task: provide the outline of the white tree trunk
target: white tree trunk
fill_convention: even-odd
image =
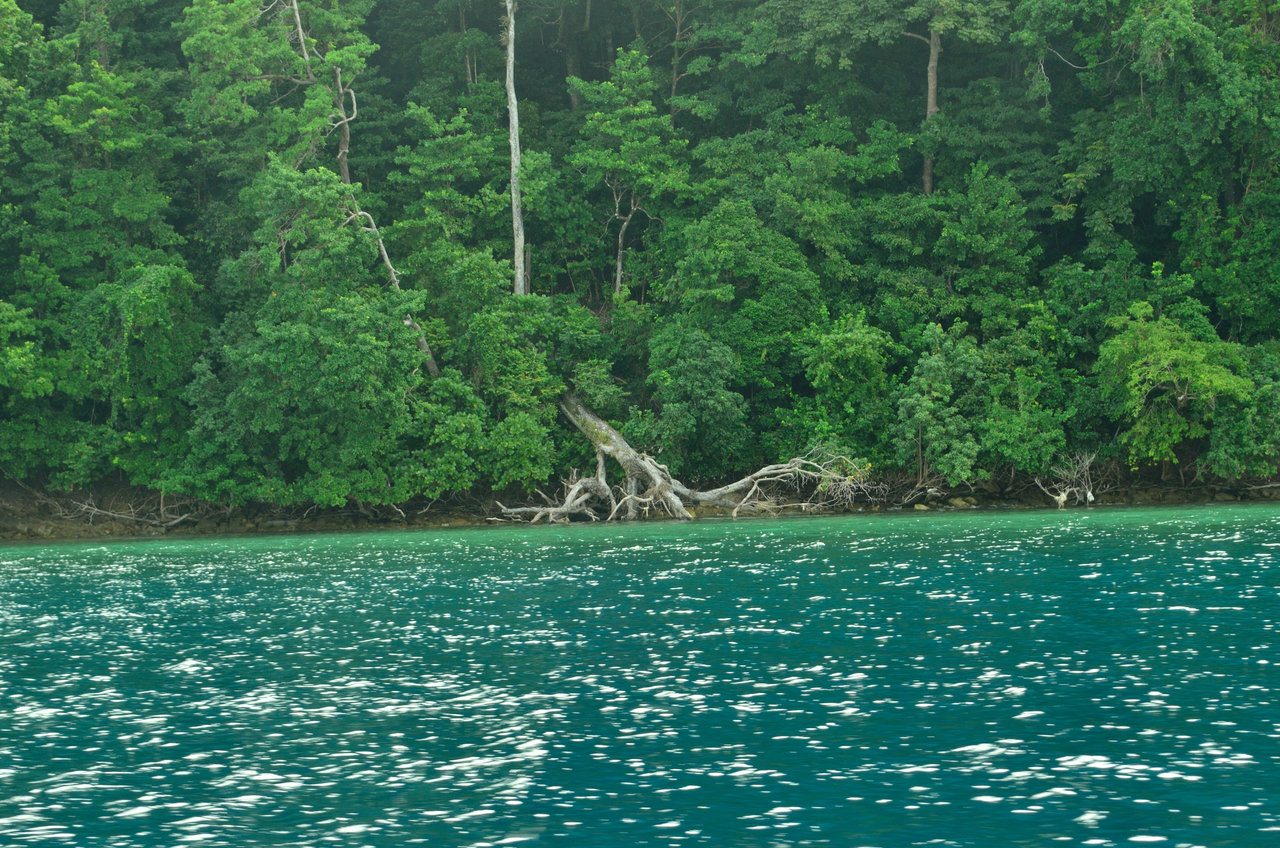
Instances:
[[[938,69],[940,54],[942,50],[940,35],[936,29],[931,29],[928,40],[929,48],[929,55],[927,71],[927,89],[926,124],[939,112],[938,99]],[[922,187],[925,195],[931,195],[934,190],[934,161],[931,155],[925,157],[922,178]]]
[[[512,0],[504,0],[506,9],[505,30],[506,54],[506,73],[505,78],[509,123],[511,205],[513,229],[513,290],[516,295],[529,294],[529,274],[526,264],[525,235],[522,208],[522,198],[519,180],[521,165],[518,104],[515,87],[515,19],[516,3]]]

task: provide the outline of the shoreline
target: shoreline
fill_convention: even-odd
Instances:
[[[59,516],[49,502],[41,502],[28,492],[8,488],[0,493],[0,542],[46,542],[235,536],[269,536],[331,532],[472,528],[514,523],[477,508],[445,507],[404,512],[339,509],[298,512],[249,507],[164,527],[140,521],[99,515]],[[1100,497],[1094,507],[1068,506],[1067,511],[1097,508],[1147,506],[1200,505],[1247,502],[1280,502],[1280,487],[1249,489],[1208,486],[1181,488],[1138,487],[1114,490]],[[920,512],[990,511],[1055,509],[1054,504],[1044,497],[1003,497],[977,492],[939,497],[931,502],[905,506],[868,505],[856,509],[822,512],[789,509],[742,514],[738,519],[795,515],[860,515]],[[731,518],[729,509],[701,509],[695,520]]]

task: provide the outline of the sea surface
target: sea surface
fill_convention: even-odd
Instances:
[[[628,526],[518,527],[453,531],[0,547],[0,846],[501,846],[984,846],[1280,846],[1280,508],[1235,505],[1179,509],[961,513]]]

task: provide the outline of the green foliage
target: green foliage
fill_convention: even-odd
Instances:
[[[40,373],[35,342],[31,338],[35,330],[35,324],[31,319],[29,310],[17,310],[10,304],[0,301],[0,387],[16,398],[29,399],[47,394],[52,391],[52,382],[47,375]]]
[[[900,460],[909,467],[913,464],[920,480],[926,480],[931,473],[937,473],[950,485],[972,482],[984,476],[984,470],[977,466],[980,447],[977,430],[982,411],[980,398],[981,356],[973,339],[965,334],[966,326],[958,323],[946,331],[936,324],[925,329],[924,340],[927,347],[917,362],[900,395],[897,439]]]
[[[1194,270],[1216,312],[1223,318],[1232,337],[1251,342],[1273,340],[1280,336],[1280,229],[1273,225],[1280,216],[1280,183],[1274,175],[1254,185],[1239,203],[1223,208],[1216,197],[1201,197],[1196,215],[1188,214],[1177,237],[1183,248],[1185,265]]]
[[[714,479],[732,471],[738,454],[745,448],[748,439],[744,400],[731,387],[740,377],[740,362],[728,346],[715,340],[705,331],[674,323],[657,330],[651,341],[649,381],[657,413],[636,415],[624,431],[639,444],[657,450],[674,473],[685,475],[691,480]]]
[[[510,224],[502,159],[506,139],[498,137],[494,121],[481,121],[465,110],[444,121],[425,108],[411,105],[405,116],[415,144],[398,148],[389,181],[394,188],[403,190],[405,212],[388,235],[398,255],[404,256],[401,270],[427,291],[452,332],[458,333],[476,310],[495,304],[509,287],[511,270],[494,256],[507,247],[499,243]]]
[[[605,187],[613,192],[634,196],[641,205],[662,195],[677,195],[688,190],[688,164],[682,153],[683,145],[676,136],[670,116],[659,111],[654,102],[656,88],[645,54],[636,48],[619,50],[607,81],[591,83],[571,77],[568,84],[581,98],[586,112],[580,138],[566,159],[566,163],[579,171],[588,190]]]
[[[961,314],[976,320],[985,338],[993,338],[1004,333],[1016,319],[1018,309],[1026,298],[1033,260],[1039,252],[1027,219],[1027,211],[1012,183],[1005,179],[991,175],[986,164],[975,164],[965,181],[964,190],[948,197],[948,213],[935,247],[935,255],[940,262],[948,290],[957,296],[957,306],[963,304]]]
[[[552,433],[557,425],[558,401],[570,376],[583,374],[582,363],[598,359],[608,348],[595,317],[568,299],[536,297],[506,298],[476,315],[459,343],[459,358],[494,421],[485,461],[493,484],[498,490],[513,486],[528,490],[550,479],[557,451]]]
[[[580,398],[599,414],[608,417],[617,417],[625,408],[626,392],[612,373],[610,361],[603,359],[593,359],[577,363],[574,367],[572,383]]]
[[[870,43],[889,44],[901,38],[904,31],[914,29],[925,32],[932,30],[970,42],[987,43],[996,41],[1002,33],[1003,19],[1008,15],[1008,4],[1002,0],[869,0],[856,4],[833,0],[768,0],[761,21],[779,49],[794,55],[812,54],[817,64],[850,63],[860,48]]]
[[[1077,415],[1072,401],[1080,383],[1080,376],[1071,368],[1058,364],[1051,352],[1065,348],[1065,332],[1046,312],[1042,303],[1026,311],[1026,321],[1009,334],[989,344],[983,349],[986,408],[978,427],[983,452],[982,465],[992,469],[1008,467],[1031,476],[1050,471],[1054,461],[1065,453],[1068,445],[1068,424]]]
[[[1242,351],[1232,343],[1197,338],[1181,323],[1167,316],[1154,317],[1152,305],[1141,301],[1132,307],[1129,315],[1110,322],[1115,335],[1101,346],[1097,363],[1101,392],[1121,413],[1127,428],[1120,436],[1132,465],[1179,460],[1177,451],[1186,443],[1206,436],[1220,406],[1247,401],[1256,388],[1244,374]]]
[[[1216,409],[1204,462],[1211,474],[1232,480],[1243,478],[1271,479],[1280,471],[1280,351],[1273,344],[1245,350],[1251,389],[1239,402],[1225,404]]]
[[[895,413],[891,402],[895,391],[890,372],[895,347],[887,334],[867,324],[864,313],[840,318],[829,325],[812,325],[800,340],[805,375],[815,395],[800,407],[788,423],[795,433],[790,446],[794,454],[814,445],[828,443],[857,446],[858,452],[878,464],[888,461],[892,456],[891,435]]]
[[[689,224],[683,230],[684,245],[671,282],[661,291],[662,298],[684,313],[686,319],[732,350],[741,361],[742,379],[759,390],[772,391],[775,398],[801,370],[795,342],[796,335],[824,315],[818,280],[796,243],[766,225],[747,202],[724,200],[700,220]]]
[[[1077,449],[1124,460],[1137,474],[1220,480],[1274,479],[1280,471],[1280,63],[1274,7],[1245,1],[845,0],[542,2],[518,16],[516,81],[524,146],[524,208],[535,296],[512,298],[507,118],[499,7],[454,0],[424,4],[398,0],[0,0],[0,472],[55,487],[115,479],[226,503],[379,504],[487,493],[519,498],[591,459],[558,408],[568,389],[687,481],[717,482],[825,443],[873,464],[873,473],[988,486],[1045,472]],[[925,115],[932,35],[940,51],[936,114]],[[933,165],[934,191],[922,191],[922,158]]]
[[[637,236],[631,225],[648,223],[665,214],[666,204],[690,192],[689,167],[670,115],[659,111],[654,101],[656,88],[646,54],[636,49],[619,50],[608,81],[588,82],[570,77],[569,86],[581,99],[586,114],[579,138],[564,161],[579,174],[584,191],[595,200],[595,218],[610,221],[618,228],[617,247],[607,255],[613,260],[615,283],[621,285],[625,278],[619,277],[628,245]]]
[[[412,411],[415,419],[411,426],[412,437],[407,441],[412,449],[415,438],[421,440],[421,447],[408,453],[406,467],[401,470],[411,481],[416,493],[433,500],[450,493],[470,490],[482,478],[481,459],[492,447],[486,436],[487,415],[483,404],[460,372],[452,368],[431,382],[424,393],[422,404]]]
[[[408,330],[397,320],[397,313],[354,293],[338,293],[298,286],[279,289],[259,310],[248,333],[223,346],[199,368],[188,395],[197,410],[191,462],[170,484],[174,490],[186,490],[238,502],[255,500],[286,504],[342,505],[353,499],[373,503],[401,502],[416,493],[410,488],[413,477],[402,472],[413,468],[403,444],[414,435],[413,393],[422,379],[416,371],[417,355]]]

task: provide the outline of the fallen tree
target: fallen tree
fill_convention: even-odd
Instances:
[[[546,505],[525,507],[498,505],[505,517],[542,521],[566,521],[575,516],[598,520],[633,520],[647,517],[694,518],[691,508],[708,507],[730,510],[735,517],[742,512],[774,511],[791,505],[810,510],[847,507],[861,500],[878,503],[888,496],[887,486],[870,481],[870,465],[823,448],[781,463],[768,465],[732,483],[714,489],[698,490],[685,485],[655,458],[633,448],[617,430],[590,410],[577,396],[569,392],[560,399],[560,409],[568,420],[595,446],[597,462],[594,476],[582,477],[575,474],[565,481],[564,494],[558,503],[548,498]],[[612,487],[607,479],[608,460],[612,460],[623,470],[622,482]],[[799,499],[787,503],[786,494]]]

